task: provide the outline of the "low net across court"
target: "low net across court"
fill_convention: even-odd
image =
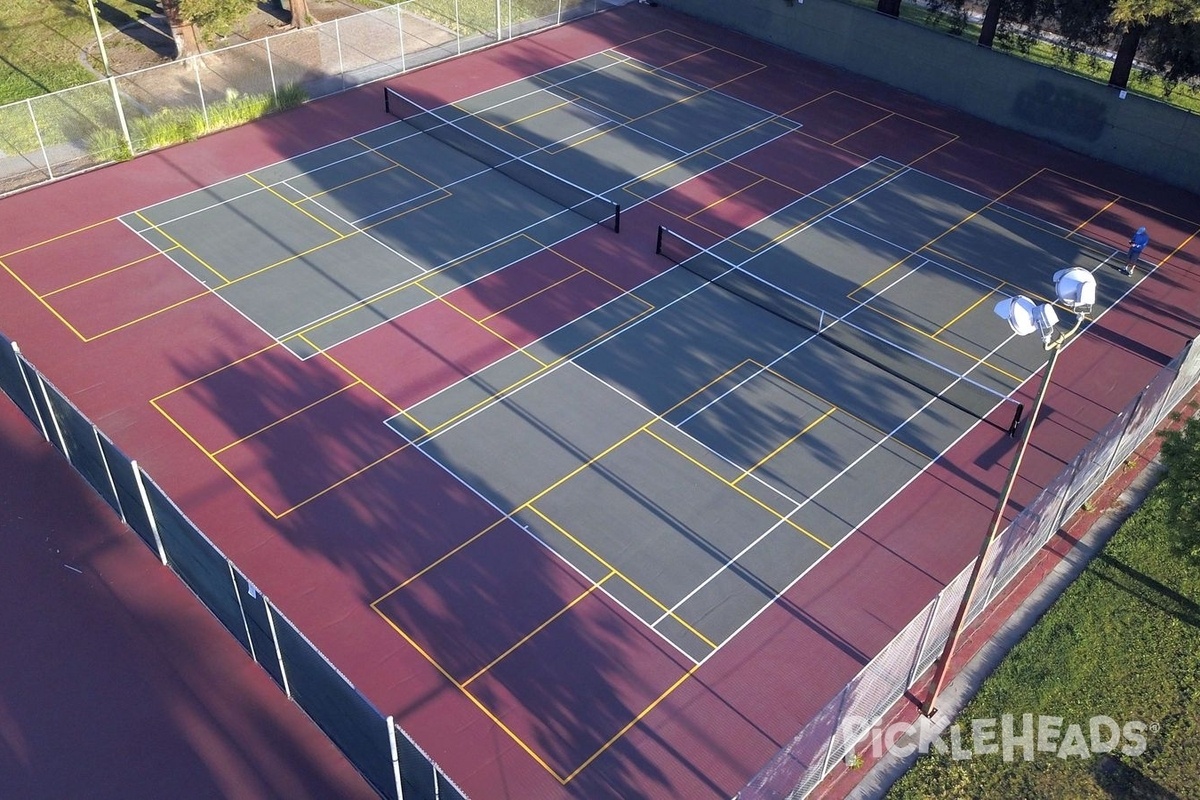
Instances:
[[[497,146],[448,119],[385,86],[385,110],[414,128],[573,212],[593,222],[620,232],[621,207],[618,203],[584,188]]]
[[[744,269],[706,248],[660,225],[655,251],[684,269],[746,301],[814,334],[872,366],[975,418],[1012,435],[1018,431],[1024,412],[1023,404],[950,368],[867,330]]]

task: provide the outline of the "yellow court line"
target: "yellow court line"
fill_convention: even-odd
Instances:
[[[272,186],[265,184],[249,173],[246,173],[246,177],[286,204],[308,217],[335,235],[335,241],[347,238],[348,234],[343,233],[337,230],[318,217],[282,195]]]
[[[752,359],[744,359],[743,361],[728,369],[713,379],[698,388],[683,398],[659,415],[659,417],[665,421],[665,417],[691,400],[731,375],[743,367],[748,364],[761,368],[761,365]]]
[[[156,250],[155,252],[134,260],[107,270],[97,274],[47,292],[41,297],[50,297],[56,294],[81,286],[90,282],[152,259],[160,255],[165,255],[167,251]],[[178,265],[174,265],[177,270]]]
[[[613,571],[609,575],[590,586],[581,594],[537,626],[469,678],[462,682],[461,686],[464,688],[489,671],[496,665],[570,610],[581,601],[594,593],[603,582],[617,573]]]
[[[584,274],[585,270],[580,269],[573,273],[541,288],[529,295],[518,300],[503,308],[493,312],[482,318],[473,318],[475,322],[484,323],[521,305],[525,302],[545,292],[555,288],[580,275]]]
[[[304,251],[292,254],[275,262],[265,265],[245,274],[233,279],[221,278],[226,281],[223,285],[209,288],[215,290],[224,289],[252,278],[276,268],[296,261],[306,256],[325,248],[343,241],[363,231],[359,230],[345,236],[341,236],[319,244]]]
[[[513,125],[517,125],[541,115],[558,109],[567,106],[575,105],[571,100],[563,100],[551,106],[531,113],[519,118],[512,120],[501,125],[497,125],[486,118],[472,113],[473,117],[480,119],[493,127],[506,132],[508,127]],[[456,105],[454,106],[460,110],[465,110]],[[543,89],[539,92],[544,92],[547,90]],[[466,113],[471,114],[468,110]],[[523,138],[518,135],[518,138]]]
[[[737,196],[743,192],[748,191],[753,188],[764,182],[765,179],[759,176],[759,179],[750,184],[727,195],[721,197],[689,214],[684,218],[691,221],[693,217],[708,211],[713,208]],[[750,169],[745,171],[755,175]]]
[[[119,222],[119,218],[115,217],[111,217],[106,219],[50,237],[44,240],[1,254],[0,259],[7,258],[69,237],[82,232],[105,225],[112,222]]]
[[[541,518],[577,546],[622,580],[666,614],[712,649],[717,649],[718,645],[714,643],[636,582],[631,579],[544,513],[539,509],[533,506],[530,501],[523,506]]]
[[[1079,234],[1080,231],[1115,205],[1120,201],[1121,196],[1117,195],[1111,200],[1089,217],[1082,222],[1069,232],[1069,234]]]
[[[891,433],[852,412],[838,406],[820,394],[808,387],[798,383],[772,368],[752,361],[765,373],[778,380],[788,384],[805,393],[815,398],[822,403],[829,406],[837,411],[843,416],[847,417],[864,426],[888,438],[900,446],[909,450],[923,459],[928,460],[929,456],[898,439],[892,438]]]
[[[32,287],[2,260],[0,260],[0,265],[33,297],[40,303],[56,318],[82,342],[86,342],[89,340],[81,333],[61,314],[47,301],[34,291]]]
[[[613,281],[589,268],[581,263],[557,250],[552,246],[544,246],[544,249],[552,253],[557,257],[575,266],[581,271],[589,274],[618,291],[620,296],[627,296],[634,299],[652,309],[653,305],[636,294],[632,290],[628,290]]]
[[[104,331],[84,338],[84,342],[90,342],[145,321],[161,314],[179,307],[199,298],[209,296],[210,292],[206,290],[173,303]]]
[[[457,307],[444,296],[438,294],[427,287],[422,283],[415,284],[425,291],[438,301],[475,324],[512,348],[516,352],[521,353],[543,367],[549,366],[546,363],[526,351],[524,347],[519,346],[473,317],[465,311]]]
[[[376,613],[411,646],[451,684],[470,700],[479,710],[508,735],[511,740],[561,784],[565,784],[564,778],[552,768],[482,702],[460,684],[437,660],[433,658],[414,640],[409,636],[385,614],[375,607]]]
[[[938,241],[974,219],[1028,182],[1034,179],[1041,171],[1030,175],[976,210],[968,214],[949,228],[928,240],[918,248],[908,253],[902,258],[847,293],[848,298],[853,299],[854,295],[881,277],[926,249],[967,266],[1003,285],[1004,281],[972,265],[968,265],[958,259],[936,250],[933,245]],[[928,334],[915,328],[911,328],[927,335]]]
[[[434,434],[441,430],[450,426],[489,404],[503,398],[543,375],[556,366],[572,359],[574,355],[603,339],[614,334],[655,310],[654,306],[630,294],[648,307],[638,314],[613,328],[602,333],[535,371],[494,392],[488,397],[469,406],[431,429],[427,429],[429,434]],[[422,443],[424,439],[414,443]]]
[[[298,334],[293,338],[298,338],[353,379],[354,383],[361,385],[386,403],[399,414],[407,418],[428,434],[429,430],[424,424],[409,413],[408,409],[402,408],[369,383],[363,379],[333,356],[326,350],[318,348],[302,334]]]
[[[214,274],[219,278],[227,285],[230,281],[217,270],[200,258],[194,253],[156,224],[147,219],[140,210],[133,212],[155,231],[174,244],[179,249],[185,253],[197,263]],[[168,252],[161,250],[160,248],[160,252]]]
[[[525,234],[521,233],[510,238],[496,242],[476,252],[455,259],[448,263],[412,277],[388,289],[383,290],[367,298],[359,300],[346,308],[325,317],[303,328],[288,338],[309,334],[331,323],[368,308],[374,303],[381,301],[410,288],[419,288],[430,294],[429,289],[419,283],[425,279],[442,274],[492,250],[521,238],[528,239],[540,248],[540,243]],[[496,273],[518,262],[511,262],[505,266],[497,268]],[[471,284],[461,284],[457,289]]]
[[[1006,284],[1002,285],[989,290],[978,299],[931,334],[931,338],[937,338],[956,323],[969,314],[994,295]]]
[[[691,93],[687,96],[666,104],[639,116],[629,117],[591,98],[581,97],[585,101],[625,119],[623,121],[611,120],[617,127],[599,131],[584,139],[571,142],[568,146],[553,152],[557,154],[576,147],[610,133],[617,128],[625,127],[677,105],[684,103],[711,92],[717,91],[722,87],[757,71],[757,69],[744,75],[740,75],[709,87],[696,83],[686,85],[662,74],[658,71],[665,68],[650,66],[649,70],[640,63],[629,59],[614,59],[615,63],[628,66],[632,69],[654,75]],[[673,161],[663,166],[664,169],[677,165],[679,161]],[[722,141],[729,136],[721,136],[717,141]],[[642,180],[651,176],[643,174]],[[771,120],[764,120],[760,125]]]
[[[1148,203],[1127,198],[1112,190],[1092,183],[1077,176],[1069,175],[1049,167],[1043,167],[1039,172],[1054,174],[1080,185],[1095,189],[1107,195],[1115,195],[1117,201],[1129,199],[1135,205],[1152,210],[1161,215],[1167,216],[1192,226],[1200,224],[1196,219],[1182,217],[1174,213]]]
[[[698,460],[661,437],[648,427],[652,422],[643,427],[644,432],[651,436],[725,485],[731,488],[768,512],[778,520],[784,522],[797,531],[817,542],[827,549],[833,547],[793,521],[790,517],[783,515],[708,467]]]
[[[365,152],[360,155],[372,153],[389,162],[392,166],[386,166],[311,195],[304,195],[300,202],[312,201],[331,193],[368,179],[391,172],[398,167],[437,189],[443,188],[413,170],[401,162],[397,161],[381,151],[362,142],[356,137],[350,137],[350,140],[364,148]],[[305,176],[313,173],[305,172]],[[350,158],[360,157],[357,155]]]
[[[421,577],[505,522],[511,518],[506,515],[500,517],[411,576],[369,604],[376,609],[377,605]]]
[[[1158,265],[1160,267],[1176,256],[1181,251],[1190,244],[1190,242],[1200,234],[1200,227],[1194,231],[1161,260]]]
[[[857,129],[830,143],[835,146],[839,145],[843,142],[873,127],[890,118],[900,116],[888,111],[887,114]],[[853,98],[857,101],[859,98]]]
[[[271,349],[283,346],[278,342],[273,342],[222,366],[213,369],[176,387],[151,398],[152,403],[191,386],[241,363],[262,354]]]
[[[192,435],[169,414],[159,406],[155,400],[151,400],[151,404],[183,435],[190,441],[214,464],[248,496],[268,514],[275,519],[281,518],[275,511],[212,454],[207,451]]]
[[[969,352],[940,338],[935,337],[927,331],[917,327],[906,321],[870,305],[863,305],[862,307],[887,318],[911,331],[927,338],[971,360],[1019,383],[1023,383],[1026,378],[1011,373],[985,359],[979,358],[977,354]]]
[[[928,129],[949,136],[951,141],[938,146],[935,150],[959,139],[960,136],[952,131],[929,124],[923,120],[909,116],[879,105],[869,100],[835,89],[830,91],[826,96],[834,94],[851,99],[861,104],[875,108],[886,113],[890,117],[895,117],[907,120]],[[888,117],[884,117],[871,124],[876,124]]]
[[[335,391],[283,416],[252,432],[215,450],[211,455],[216,456],[263,433],[272,428],[292,418],[357,385],[357,382],[353,382]]]
[[[952,262],[966,269],[970,270],[987,279],[998,287],[1008,285],[1012,285],[1010,281],[988,272],[949,253],[930,247],[930,252],[942,261]],[[1021,293],[1040,303],[1058,303],[1058,301],[1048,297],[1033,289],[1026,287],[1021,287]],[[928,259],[932,263],[940,266],[939,261]]]
[[[325,350],[320,350],[301,334],[296,337],[319,352],[321,356],[327,360],[355,381],[387,404],[398,413],[404,413],[403,409],[341,362]]]
[[[730,483],[734,486],[740,481],[749,476],[788,447],[794,443],[830,416],[839,410],[837,407],[831,407],[793,436],[788,439],[749,468],[745,469],[741,475]]]
[[[877,188],[890,182],[897,175],[899,169],[886,175],[846,197],[833,203],[817,200],[816,202],[821,203],[825,208],[768,239],[756,247],[749,247],[731,239],[732,243],[750,253],[757,253],[793,236],[797,232],[805,228],[810,227],[831,216],[839,210],[851,205],[863,196]],[[796,202],[800,200],[815,200],[810,193],[802,195]],[[758,174],[754,171],[743,167],[746,171]],[[771,216],[760,222],[773,218],[775,214]],[[811,136],[815,141],[823,141]],[[784,187],[797,191],[791,187]],[[859,291],[855,289],[851,293]]]
[[[564,785],[573,779],[639,722],[688,679],[700,668],[701,664],[696,664],[691,667],[677,680],[644,709],[617,732],[593,754],[562,780]]]
[[[328,493],[333,490],[338,488],[356,477],[366,472],[407,448],[410,444],[406,442],[365,465],[305,499],[280,512],[271,512],[276,519],[280,519]]]

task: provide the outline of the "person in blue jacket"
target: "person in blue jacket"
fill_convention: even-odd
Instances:
[[[1130,239],[1126,264],[1122,271],[1125,275],[1130,275],[1137,264],[1141,254],[1150,241],[1149,236],[1144,226],[1138,228]]]

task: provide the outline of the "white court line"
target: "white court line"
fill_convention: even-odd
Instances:
[[[982,422],[978,420],[961,434],[924,467],[916,472],[873,510],[852,527],[847,535],[851,535],[865,525],[888,506],[915,481],[923,475],[935,464],[941,461],[966,437]],[[772,604],[789,591],[806,575],[815,568],[836,549],[836,545],[822,554],[779,593],[774,600],[748,619],[723,642],[722,646],[751,624]],[[1127,297],[1147,278],[1161,267],[1161,262],[1146,272],[1142,279],[1130,285],[1120,297],[1082,328],[1080,334],[1095,324]],[[1045,367],[1045,363],[1022,382],[1021,386],[1025,385]],[[1080,339],[1079,334],[1063,344],[1063,350],[1067,349]],[[998,346],[997,350],[1015,337],[1014,333]],[[705,661],[720,649],[719,647],[701,661]],[[1024,424],[1033,424],[1037,420],[1026,420]],[[1020,390],[1020,385],[1014,392]]]
[[[745,379],[713,399],[679,422],[678,426],[682,427],[693,418],[719,402],[742,386],[765,372],[769,371],[776,363],[789,356],[805,344],[819,337],[820,333],[814,333],[798,345],[773,360]],[[908,277],[920,270],[920,267],[910,272],[900,276],[886,286],[880,294],[889,290]],[[846,312],[840,319],[848,317],[867,306],[868,302],[858,302],[855,307]],[[833,325],[840,318],[834,317]],[[823,325],[822,330],[826,329]]]
[[[584,349],[571,354],[571,360],[583,355],[596,347],[610,340],[621,333],[649,319],[663,310],[686,298],[689,294],[702,288],[703,285],[695,288],[668,303],[661,306],[657,306],[647,313],[640,316],[630,324],[621,326],[608,333],[603,335],[591,343]],[[648,285],[659,279],[665,274],[672,270],[668,269],[662,273],[657,274],[636,285],[624,293],[601,305],[581,317],[567,322],[535,340],[531,341],[525,348],[544,341],[559,332],[585,319],[592,314],[596,313],[610,304],[615,302],[627,296],[631,296],[640,300],[636,293]],[[452,383],[423,399],[408,409],[407,410],[411,411],[420,407],[420,405],[439,396],[441,394],[466,381],[472,380],[476,375],[466,376]],[[831,180],[814,191],[819,191],[830,186],[839,180],[865,167],[872,162],[867,162]],[[516,394],[523,386],[514,390],[511,394]],[[422,305],[432,302],[438,298],[433,298]],[[472,281],[462,285],[466,286],[475,282]],[[536,376],[527,383],[537,380]],[[472,413],[478,413],[484,406]],[[488,276],[481,276],[478,280]],[[386,324],[386,321],[379,323],[380,324]],[[347,341],[354,336],[342,341]],[[729,163],[727,160],[722,163]],[[511,396],[509,393],[504,396]],[[646,301],[641,301],[644,305]],[[735,157],[739,157],[745,153]],[[669,191],[669,189],[663,191]]]
[[[795,510],[791,512],[765,532],[736,556],[713,573],[669,610],[671,614],[706,585],[731,568],[735,561],[747,552],[783,523],[790,520],[793,515],[817,498],[875,451],[891,440],[906,426],[939,399],[933,397],[881,439],[866,450],[802,501]],[[837,546],[842,540],[832,544],[820,557],[794,580],[727,637],[705,660],[733,638],[768,607],[773,604],[805,574]],[[1012,333],[985,357],[989,358],[1017,335]],[[978,425],[978,421],[968,427],[942,454],[952,448],[959,440]],[[934,458],[916,472],[910,481],[927,470],[938,458]],[[850,527],[850,533],[857,529],[880,509],[876,509],[862,521]],[[965,376],[980,365],[976,364],[963,375]]]
[[[293,191],[298,191],[287,182],[307,176],[317,174],[322,170],[371,153],[376,153],[380,147],[385,147],[421,134],[420,130],[392,139],[387,142],[374,147],[364,144],[359,138],[397,124],[397,122],[390,122],[381,126],[329,144],[273,163],[256,169],[254,171],[231,177],[223,181],[183,194],[141,210],[143,212],[193,194],[210,190],[212,187],[249,177],[256,173],[264,171],[280,164],[289,163],[299,158],[331,148],[343,145],[347,142],[353,142],[359,147],[360,151],[307,171],[278,180],[268,185],[256,184],[255,188],[240,195],[207,205],[170,219],[159,222],[151,222],[151,227],[161,227],[187,218],[259,192],[265,191],[277,186],[284,185]],[[613,192],[633,183],[640,182],[648,175],[662,171],[684,158],[690,158],[720,144],[743,134],[754,128],[780,120],[786,120],[781,115],[773,114],[749,103],[739,100],[716,90],[708,89],[681,77],[675,76],[665,70],[657,70],[652,67],[641,62],[636,62],[642,64],[644,68],[653,73],[668,76],[669,80],[677,79],[681,84],[686,83],[699,89],[693,97],[706,92],[711,92],[725,96],[748,107],[761,111],[768,117],[718,139],[683,155],[681,159],[663,164],[648,171],[618,184],[606,191]],[[370,297],[350,303],[315,320],[311,321],[292,330],[281,336],[277,336],[268,332],[246,314],[227,301],[226,303],[270,338],[281,345],[296,357],[305,360],[317,354],[300,356],[292,349],[287,340],[293,337],[299,332],[313,330],[333,318],[359,307],[367,307],[375,300],[401,289],[406,285],[410,284],[416,279],[410,279],[378,291]],[[569,208],[550,215],[503,238],[482,246],[468,253],[460,255],[450,262],[426,269],[415,262],[399,253],[392,248],[384,245],[388,250],[400,256],[425,273],[438,271],[454,261],[466,258],[476,253],[493,247],[504,242],[514,236],[534,228],[545,222],[555,218],[561,214],[571,213]],[[634,63],[635,59],[620,54],[622,58],[612,60],[602,66],[560,82],[553,83],[548,87],[541,87],[520,97],[524,97],[565,85],[571,81],[583,78],[594,73],[628,63]],[[356,221],[347,221],[311,197],[305,195],[305,199],[312,202],[344,222],[356,228],[358,233],[366,233],[358,226],[361,222],[405,204],[411,202],[412,198],[375,214],[364,217]],[[799,129],[799,124],[788,121],[793,127],[750,149],[720,160],[723,165],[743,156],[747,153],[764,146],[789,133]],[[552,67],[534,75],[512,81],[476,94],[470,97],[478,97],[502,88],[550,71],[559,67]],[[365,330],[340,340],[334,344],[318,349],[322,351],[327,350],[379,326],[390,322],[393,318],[389,318],[378,323]],[[540,152],[552,147],[557,147],[577,136],[579,134],[572,134],[572,136],[549,144],[530,153]],[[486,167],[478,172],[447,185],[436,188],[444,189],[448,187],[490,171],[491,167]],[[635,130],[634,132],[652,141],[658,142],[664,146],[682,153],[679,149],[646,134]],[[570,234],[547,246],[551,247],[576,234]],[[461,113],[469,113],[451,104],[447,104],[438,108],[453,107]],[[645,198],[632,204],[627,208],[633,208],[651,198]],[[596,116],[602,116],[591,109],[580,106],[585,111]],[[511,262],[487,274],[492,274],[517,262]],[[188,271],[169,255],[166,256],[181,269]],[[425,305],[441,298],[437,296],[419,305]],[[147,240],[145,241],[161,253],[162,249]],[[609,119],[615,125],[621,126],[625,123]],[[488,276],[484,275],[462,286],[467,285]],[[493,107],[497,107],[514,100],[510,99]],[[375,236],[368,236],[375,241],[382,244]],[[568,62],[568,64],[577,63],[586,59],[578,59],[574,62]],[[671,186],[662,191],[668,191],[675,186]],[[245,278],[228,282],[234,283]],[[560,97],[550,92],[551,96]],[[464,101],[459,99],[458,104]],[[417,306],[409,311],[421,306]],[[128,223],[124,223],[129,227]]]
[[[653,630],[656,635],[694,665],[700,662],[683,650],[672,640],[648,624],[646,620],[618,599],[601,584],[585,574],[571,561],[559,553],[527,526],[516,519],[515,515],[525,510],[528,506],[529,501],[524,502],[512,511],[506,512],[494,502],[480,492],[467,480],[458,475],[454,470],[399,431],[395,431],[396,434],[489,506],[502,516],[493,526],[505,520],[512,522],[556,558],[581,577],[585,583],[602,592],[634,618],[641,621]],[[617,573],[625,581],[630,582],[623,574]]]

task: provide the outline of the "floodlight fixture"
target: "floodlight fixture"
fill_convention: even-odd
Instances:
[[[1089,271],[1080,267],[1071,268],[1057,271],[1053,276],[1058,301],[1079,314],[1089,314],[1096,300],[1096,283],[1095,276]]]
[[[1015,334],[1022,336],[1037,332],[1041,335],[1045,348],[1050,351],[1032,407],[1011,462],[1005,483],[999,494],[989,527],[971,571],[969,578],[941,655],[938,660],[928,696],[922,706],[923,713],[931,718],[936,712],[936,703],[944,685],[964,627],[969,609],[973,606],[979,586],[984,564],[1003,523],[1003,517],[1034,427],[1047,394],[1058,356],[1067,340],[1080,330],[1095,301],[1096,284],[1094,275],[1081,267],[1057,271],[1054,276],[1058,302],[1072,310],[1075,315],[1075,325],[1056,339],[1054,335],[1058,317],[1051,303],[1037,304],[1025,295],[1002,299],[995,307],[995,314],[1006,320]]]

